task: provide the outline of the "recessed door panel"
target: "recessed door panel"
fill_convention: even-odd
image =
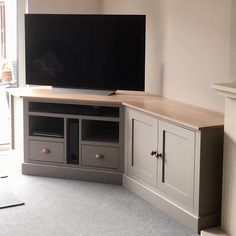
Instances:
[[[128,173],[135,176],[148,183],[156,187],[157,181],[157,160],[155,156],[150,154],[151,152],[157,150],[157,119],[151,117],[146,115],[141,112],[133,111],[135,110],[129,110],[129,117],[128,121],[129,131],[128,129],[130,139],[128,143]]]
[[[195,132],[163,121],[159,121],[159,148],[162,154],[158,161],[158,188],[163,192],[180,202],[189,207],[193,208],[194,169],[195,136]]]

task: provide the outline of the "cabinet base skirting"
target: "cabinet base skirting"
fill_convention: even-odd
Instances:
[[[159,209],[172,217],[181,223],[185,225],[191,229],[196,233],[199,233],[201,229],[207,228],[212,226],[216,226],[220,224],[220,219],[219,214],[201,217],[197,217],[192,214],[188,212],[184,209],[176,205],[167,199],[166,199],[142,184],[131,178],[125,174],[123,174],[123,186],[125,187],[136,194],[143,199],[147,201]]]
[[[38,164],[26,163],[22,163],[22,174],[49,177],[72,179],[84,181],[89,181],[101,183],[113,184],[122,185],[122,173],[117,173],[106,171],[93,170],[77,168],[69,167],[58,166],[48,165]]]

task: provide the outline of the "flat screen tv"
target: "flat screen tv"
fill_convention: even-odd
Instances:
[[[31,85],[49,85],[55,87],[101,90],[131,90],[144,91],[145,65],[145,15],[93,15],[87,14],[81,15],[53,14],[25,14],[25,21],[26,76],[26,84]]]

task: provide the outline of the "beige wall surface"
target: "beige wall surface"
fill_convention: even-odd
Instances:
[[[96,13],[119,14],[146,14],[147,18],[146,37],[146,78],[145,87],[146,91],[184,102],[203,107],[223,112],[224,108],[223,98],[214,93],[210,87],[212,83],[221,82],[230,80],[230,75],[229,71],[230,63],[230,41],[231,19],[231,0],[168,0],[76,0],[43,0],[39,1],[35,0],[28,0],[28,12],[33,13]]]
[[[28,0],[28,12],[31,13],[66,13],[70,14],[77,13],[99,13],[100,9],[100,0],[39,0]]]
[[[25,84],[25,48],[24,29],[24,15],[26,7],[26,0],[22,0],[24,1],[18,1],[17,12],[18,10],[17,22],[18,20],[18,34],[17,45],[18,63],[18,85],[20,86],[24,86]]]
[[[232,13],[231,30],[231,52],[230,71],[230,75],[232,79],[232,80],[236,80],[236,0],[232,0]]]
[[[230,80],[229,75],[231,8],[231,0],[177,0],[150,0],[146,1],[138,0],[103,0],[103,11],[106,13],[117,13],[146,14],[147,18],[146,53],[146,91],[155,93],[173,99],[199,106],[223,112],[224,110],[224,99],[213,92],[211,88],[211,83],[226,81]]]
[[[231,0],[223,0],[177,0],[166,0],[166,9],[164,61],[163,96],[175,99],[195,105],[220,111],[224,111],[224,100],[211,89],[211,83],[229,81],[230,39]]]

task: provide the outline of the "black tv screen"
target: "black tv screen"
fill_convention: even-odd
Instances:
[[[48,14],[25,14],[25,37],[26,59],[26,84],[33,85],[48,85],[58,87],[87,89],[106,90],[115,90],[119,89],[130,90],[144,90],[145,66],[145,15],[86,15]]]

